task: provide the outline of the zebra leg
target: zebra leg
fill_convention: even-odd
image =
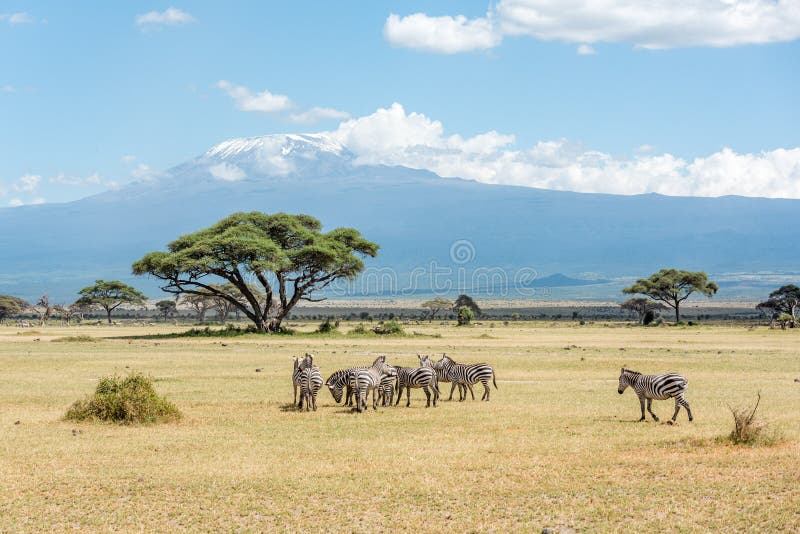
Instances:
[[[645,413],[645,400],[643,397],[639,397],[640,406],[641,410],[641,417],[638,422],[644,421],[646,420]]]
[[[353,398],[353,390],[349,384],[345,386],[345,406],[352,406]]]
[[[489,385],[488,384],[488,380],[484,381],[481,381],[485,389],[484,395],[482,396],[482,400],[489,401],[490,391]]]
[[[317,393],[312,393],[312,397],[313,407],[313,411],[317,411],[316,394]]]
[[[399,405],[400,400],[401,401],[403,390],[403,386],[398,384],[398,393],[397,398],[395,404],[395,406]]]
[[[429,390],[427,386],[423,386],[423,388],[422,388],[425,394],[427,399],[426,408],[430,407],[431,396]]]
[[[466,385],[466,389],[467,387],[472,397],[472,400],[475,400],[474,392],[471,384],[467,382]],[[465,398],[466,396],[466,391],[465,393]]]
[[[693,421],[693,417],[690,409],[689,404],[684,398],[681,398],[681,402],[683,407],[686,409],[688,416],[689,421],[691,422]]]
[[[454,379],[452,382],[450,397],[449,396],[448,401],[451,401],[453,396],[454,391],[456,387],[457,383]],[[459,384],[459,392],[461,392],[461,387]]]
[[[297,383],[293,384],[294,394],[293,401],[293,405],[296,404],[297,404]]]
[[[659,420],[659,419],[654,412],[653,412],[651,407],[652,403],[652,399],[647,399],[647,410],[651,415],[656,422],[660,421]]]

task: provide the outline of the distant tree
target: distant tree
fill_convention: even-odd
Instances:
[[[0,295],[0,321],[1,321],[11,316],[21,313],[31,306],[24,300],[20,298],[8,295]]]
[[[168,317],[175,315],[177,311],[177,307],[175,301],[171,300],[161,300],[156,303],[156,307],[163,316],[165,322],[170,318]]]
[[[284,318],[300,300],[317,302],[324,299],[310,296],[340,279],[352,279],[365,268],[361,256],[377,256],[378,245],[363,238],[358,231],[348,228],[339,228],[327,233],[321,232],[321,222],[307,215],[267,214],[258,212],[240,213],[231,215],[208,228],[181,237],[169,244],[167,252],[151,252],[133,264],[133,272],[140,275],[149,274],[165,282],[162,290],[174,294],[212,294],[229,301],[263,332],[278,332]],[[236,292],[227,292],[213,285],[214,278],[226,280],[235,287]],[[259,285],[264,299],[254,293],[248,281]]]
[[[436,315],[439,311],[449,309],[453,307],[453,302],[445,298],[437,297],[437,298],[424,302],[420,306],[429,310],[428,315],[428,319],[432,322]]]
[[[782,321],[789,324],[789,326],[794,327],[798,318],[797,314],[800,307],[800,287],[790,283],[790,285],[785,285],[770,293],[768,300],[760,303],[756,306],[757,309],[771,311],[772,324],[784,314],[788,315],[790,319]]]
[[[458,326],[464,326],[469,325],[474,317],[474,314],[471,308],[465,305],[458,310],[457,321]]]
[[[660,302],[656,302],[647,298],[641,297],[634,297],[625,301],[620,304],[620,308],[624,310],[633,312],[637,314],[639,325],[643,324],[647,312],[653,312],[660,310],[665,310],[666,306]]]
[[[54,306],[50,302],[48,294],[43,294],[32,307],[39,317],[40,325],[45,326],[47,322],[54,312],[55,311]]]
[[[112,323],[111,316],[112,312],[118,307],[123,304],[132,305],[144,305],[147,299],[145,295],[134,288],[120,281],[111,281],[97,280],[94,285],[86,287],[79,291],[80,297],[76,303],[85,306],[98,306],[106,311],[108,323]]]
[[[469,308],[473,313],[474,317],[479,317],[482,313],[480,308],[475,302],[472,298],[465,294],[461,294],[455,301],[452,308],[454,313],[458,314],[461,307],[465,306]]]
[[[215,300],[213,296],[209,295],[182,295],[180,301],[186,304],[195,312],[195,317],[198,322],[204,322],[206,313],[215,307]]]
[[[81,306],[75,303],[69,305],[58,305],[54,306],[54,314],[59,317],[66,326],[70,326],[73,319],[81,314]]]
[[[624,294],[643,294],[655,300],[663,302],[675,310],[676,323],[680,323],[680,304],[696,291],[711,298],[718,290],[718,286],[714,281],[709,281],[706,273],[672,269],[663,269],[646,279],[640,279],[630,287],[623,289]]]

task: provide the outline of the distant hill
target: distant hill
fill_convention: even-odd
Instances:
[[[399,167],[360,165],[346,148],[320,135],[278,135],[227,141],[192,160],[172,168],[162,177],[72,202],[0,209],[0,292],[31,298],[46,292],[61,302],[74,298],[76,290],[98,278],[126,280],[157,296],[155,282],[130,276],[130,264],[148,251],[160,249],[177,236],[203,227],[234,211],[253,210],[312,214],[328,228],[351,225],[382,246],[378,258],[368,262],[370,269],[361,288],[364,293],[412,293],[434,288],[445,281],[453,292],[482,286],[492,291],[504,283],[510,296],[514,287],[578,287],[584,284],[603,284],[606,280],[582,280],[559,274],[539,279],[534,273],[595,273],[604,278],[639,277],[668,266],[717,272],[795,271],[800,263],[800,248],[794,246],[800,201],[735,197],[709,198],[667,197],[653,194],[630,196],[588,194],[486,184],[460,179],[442,178],[430,172]],[[585,287],[595,295],[603,286]],[[447,271],[446,275],[433,275],[436,269]]]

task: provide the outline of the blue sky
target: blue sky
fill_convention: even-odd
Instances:
[[[439,133],[419,145],[470,153],[459,160],[423,159],[403,141],[404,158],[396,159],[395,140],[387,137],[385,152],[360,153],[364,160],[404,164],[485,181],[579,190],[630,193],[654,191],[679,194],[750,194],[756,196],[800,196],[800,50],[797,2],[783,2],[783,13],[764,0],[764,12],[747,14],[744,32],[732,27],[716,1],[697,0],[697,13],[664,2],[655,25],[650,20],[629,31],[632,19],[647,17],[620,1],[618,11],[596,13],[596,2],[573,0],[570,12],[546,0],[506,0],[490,7],[486,2],[182,2],[0,2],[0,206],[69,200],[163,171],[228,138],[285,132],[339,131],[339,139],[365,146],[357,128],[340,129],[343,113],[357,121],[400,103],[398,130],[415,114]],[[290,104],[277,111],[245,111],[246,99],[231,97],[220,81],[256,96],[263,91],[287,97]],[[492,154],[469,152],[460,142],[490,131],[502,136]],[[340,117],[299,125],[291,117],[313,108],[337,110]],[[557,22],[545,28],[532,25],[522,9],[550,15]],[[755,173],[757,186],[743,186]],[[567,171],[579,166],[580,178]],[[648,182],[642,190],[630,182]],[[703,19],[696,29],[690,20]]]

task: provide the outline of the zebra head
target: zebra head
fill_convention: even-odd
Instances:
[[[309,367],[313,366],[314,355],[309,353],[306,353],[304,359],[303,358],[303,363],[305,367]]]
[[[626,388],[631,385],[631,371],[626,369],[623,367],[619,376],[618,391],[619,394],[623,394]]]
[[[337,404],[341,402],[343,394],[343,387],[327,383],[326,384],[334,399]]]
[[[420,367],[433,367],[433,362],[429,359],[428,355],[417,354],[420,363]]]

